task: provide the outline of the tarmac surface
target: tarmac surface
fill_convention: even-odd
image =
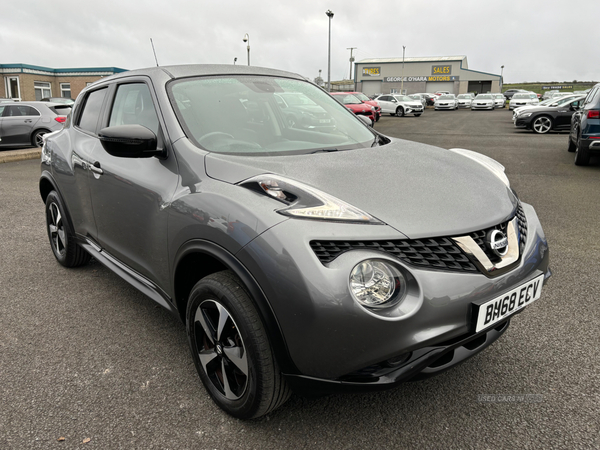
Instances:
[[[278,410],[261,419],[245,422],[230,417],[213,404],[198,379],[188,348],[184,326],[156,304],[96,262],[79,269],[65,269],[54,260],[45,230],[44,207],[38,192],[39,160],[0,163],[0,449],[377,449],[426,448],[463,449],[600,448],[600,252],[600,157],[593,158],[589,167],[576,167],[568,150],[566,132],[540,136],[513,128],[510,111],[427,111],[420,117],[383,117],[374,128],[386,134],[448,148],[461,147],[481,152],[502,162],[520,199],[535,206],[549,241],[553,277],[543,289],[541,298],[516,317],[502,338],[480,354],[449,371],[428,380],[404,384],[393,390],[372,394],[336,395],[311,399],[295,396]]]

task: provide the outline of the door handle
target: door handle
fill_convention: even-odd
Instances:
[[[27,119],[23,121],[26,123],[30,123],[33,121],[31,119]]]
[[[88,166],[89,170],[93,172],[94,174],[101,175],[103,174],[103,171],[99,162],[97,161],[92,164],[89,164]]]

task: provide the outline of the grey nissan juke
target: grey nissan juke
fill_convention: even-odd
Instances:
[[[40,192],[45,205],[49,240],[57,261],[67,268],[83,265],[93,257],[185,322],[194,363],[205,388],[220,408],[238,418],[258,418],[283,404],[293,391],[320,393],[384,389],[439,373],[484,350],[504,333],[514,315],[539,298],[550,273],[547,242],[533,207],[518,200],[499,162],[463,148],[448,150],[380,135],[313,83],[294,73],[245,66],[191,65],[134,70],[103,79],[83,89],[63,130],[46,135],[42,152]],[[293,109],[279,99],[291,93],[304,107]]]

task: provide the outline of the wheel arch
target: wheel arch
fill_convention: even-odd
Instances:
[[[232,254],[222,247],[208,241],[200,240],[193,240],[185,243],[177,253],[173,271],[173,285],[174,299],[180,319],[185,323],[188,298],[193,286],[201,279],[210,274],[224,270],[230,270],[239,278],[247,290],[250,298],[256,308],[266,330],[276,359],[281,370],[285,373],[299,373],[290,356],[279,324],[271,307],[261,287],[246,267]]]

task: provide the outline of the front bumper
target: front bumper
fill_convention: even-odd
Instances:
[[[471,105],[471,109],[493,109],[495,108],[495,104],[490,104],[488,103],[484,104],[480,104],[473,102]]]
[[[434,107],[436,109],[447,109],[449,110],[454,109],[456,108],[456,104],[435,104]]]
[[[417,367],[409,370],[403,364],[394,375],[387,374],[384,384],[389,385],[415,376],[420,373],[433,375],[466,359],[464,351],[460,350],[447,361],[438,359],[458,347],[453,345],[481,338],[481,334],[474,334],[472,303],[490,300],[541,274],[549,274],[549,258],[546,241],[533,207],[523,204],[527,219],[527,241],[519,261],[513,269],[492,279],[481,273],[465,273],[421,268],[404,263],[391,255],[368,248],[346,251],[330,262],[323,265],[309,246],[309,241],[326,239],[345,240],[367,240],[406,239],[388,226],[337,224],[291,219],[278,224],[254,240],[238,253],[238,258],[253,274],[263,290],[278,321],[289,353],[298,372],[285,374],[291,379],[338,386],[349,382],[373,385],[373,381],[361,381],[360,376],[374,366],[381,367],[408,354],[410,359],[402,362]],[[402,270],[408,281],[408,296],[401,304],[402,316],[390,316],[366,310],[353,299],[348,290],[348,276],[355,265],[367,258],[386,260]],[[495,334],[487,329],[485,342],[466,346],[473,355],[493,342]]]

